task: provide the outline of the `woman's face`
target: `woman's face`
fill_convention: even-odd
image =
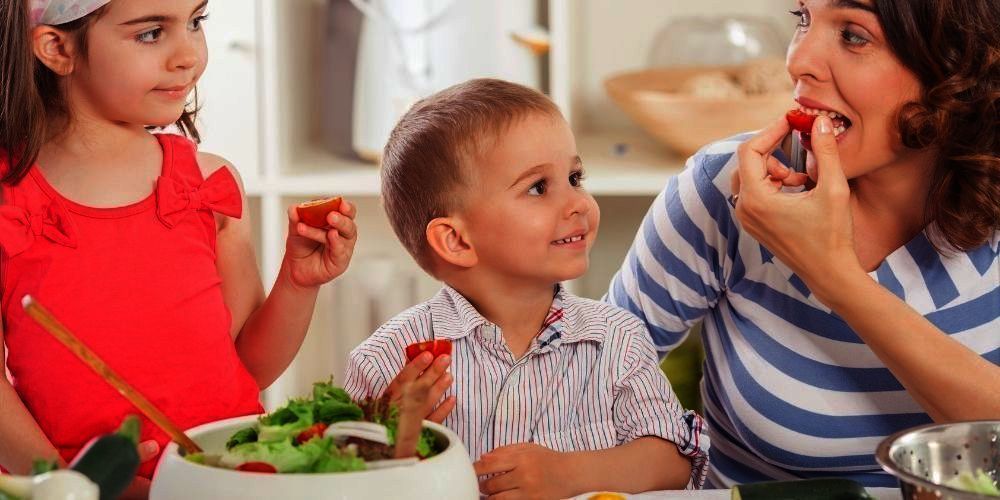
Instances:
[[[838,137],[841,159],[847,178],[855,178],[887,167],[905,163],[910,154],[901,144],[897,124],[898,111],[905,103],[918,100],[921,87],[916,76],[901,64],[892,51],[874,11],[874,0],[798,0],[794,13],[800,21],[787,54],[787,68],[793,80],[795,99],[802,107],[835,112],[844,117],[846,129]],[[814,161],[810,158],[811,175],[815,176]]]

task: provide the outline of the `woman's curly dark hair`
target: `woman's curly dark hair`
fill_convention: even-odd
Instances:
[[[1000,144],[997,133],[1000,91],[1000,0],[876,0],[875,7],[889,43],[898,59],[920,79],[923,91],[919,101],[905,105],[898,120],[903,146],[915,149],[933,147],[941,150],[928,201],[928,220],[933,220],[944,241],[954,249],[966,251],[986,243],[1000,227]]]

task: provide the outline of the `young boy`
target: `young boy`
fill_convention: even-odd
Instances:
[[[646,327],[635,316],[614,306],[570,295],[559,283],[585,274],[600,220],[597,203],[582,187],[584,174],[572,132],[554,104],[545,96],[524,86],[484,78],[457,85],[417,103],[397,124],[384,151],[381,188],[387,215],[399,239],[423,269],[447,285],[436,296],[389,321],[351,353],[345,387],[355,398],[399,393],[403,384],[416,380],[434,387],[434,397],[427,414],[457,432],[472,455],[484,495],[562,498],[594,490],[637,491],[701,487],[707,462],[707,445],[698,415],[683,412],[660,369]],[[452,356],[425,354],[406,365],[405,346],[433,339],[451,341]]]

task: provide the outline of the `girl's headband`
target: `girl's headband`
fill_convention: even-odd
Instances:
[[[77,20],[91,13],[110,2],[110,0],[30,0],[30,15],[33,25],[58,25]]]

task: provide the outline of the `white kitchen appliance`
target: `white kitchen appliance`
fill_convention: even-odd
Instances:
[[[362,159],[377,160],[391,131],[401,115],[418,99],[470,78],[496,77],[539,88],[542,74],[540,58],[524,40],[537,38],[538,0],[491,0],[487,1],[425,0],[349,0],[363,15],[354,85],[352,140],[354,150]]]

